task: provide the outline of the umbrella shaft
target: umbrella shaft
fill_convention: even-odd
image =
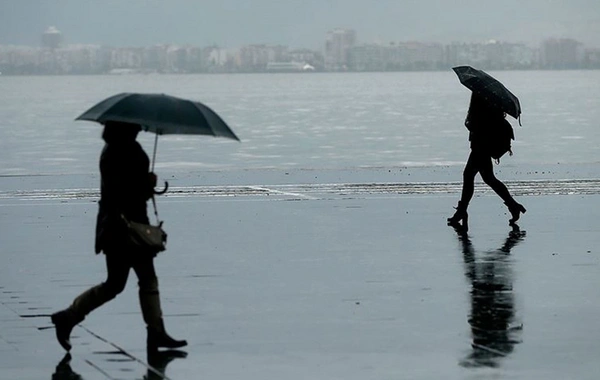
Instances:
[[[154,147],[153,156],[151,166],[151,172],[154,172],[154,167],[156,155],[157,145],[158,138],[158,134],[155,134],[155,138]]]

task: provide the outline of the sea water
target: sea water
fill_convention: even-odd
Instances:
[[[97,174],[98,158],[103,145],[100,124],[73,120],[97,102],[121,92],[164,93],[202,102],[216,111],[239,137],[241,142],[205,136],[169,135],[159,137],[156,161],[156,172],[194,172],[206,170],[281,168],[332,169],[463,165],[469,149],[464,122],[471,92],[461,85],[452,71],[437,72],[181,75],[30,76],[0,76],[0,175],[79,174]],[[600,71],[500,71],[491,73],[519,97],[523,111],[520,126],[517,120],[507,117],[515,129],[514,156],[502,160],[507,165],[600,163]],[[141,132],[139,140],[151,157],[155,135]]]

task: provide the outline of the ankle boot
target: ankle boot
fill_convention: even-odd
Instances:
[[[187,345],[187,340],[177,340],[171,337],[167,334],[165,330],[164,325],[161,320],[160,326],[155,327],[151,326],[147,326],[147,350],[151,353],[157,351],[158,348],[167,348],[171,349],[175,348],[179,348]]]
[[[65,309],[51,315],[51,322],[55,325],[56,335],[57,339],[59,343],[66,351],[70,351],[72,347],[70,341],[70,335],[72,330],[75,326],[83,320],[83,318],[76,317],[69,309]]]
[[[454,225],[458,224],[462,221],[466,224],[468,220],[467,207],[467,206],[464,202],[460,201],[459,200],[456,210],[455,214],[451,217],[447,219],[448,224],[450,225]]]
[[[523,205],[520,204],[513,200],[512,201],[506,202],[505,201],[505,205],[508,207],[510,214],[511,212],[511,218],[509,221],[510,226],[520,219],[520,213],[526,213],[526,210]]]

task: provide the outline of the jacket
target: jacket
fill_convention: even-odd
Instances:
[[[472,95],[471,102],[465,123],[465,125],[469,131],[470,148],[479,152],[483,152],[491,154],[489,151],[495,137],[494,132],[500,128],[500,123],[508,123],[505,119],[504,114],[502,111],[490,105],[479,97]]]
[[[95,252],[99,253],[107,248],[117,247],[126,244],[127,235],[127,229],[121,215],[131,221],[148,224],[147,205],[147,200],[153,196],[153,186],[148,176],[149,164],[149,158],[138,142],[133,139],[124,141],[107,142],[102,151],[99,164],[101,177],[99,209],[97,217],[95,247]]]

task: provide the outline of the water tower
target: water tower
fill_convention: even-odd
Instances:
[[[59,48],[62,42],[63,38],[62,33],[58,29],[51,25],[42,35],[42,46],[46,48],[54,49]]]

